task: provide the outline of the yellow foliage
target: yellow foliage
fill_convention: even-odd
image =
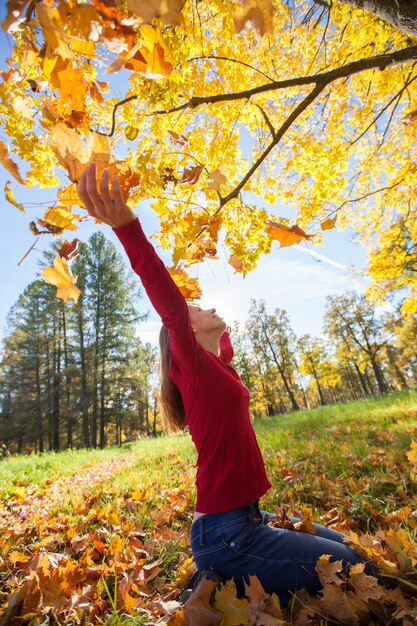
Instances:
[[[10,2],[3,27],[14,36],[13,50],[0,84],[0,113],[4,136],[10,138],[15,154],[28,165],[25,182],[44,186],[57,184],[56,168],[63,170],[74,183],[91,159],[119,174],[126,197],[133,202],[149,197],[160,221],[159,242],[173,250],[175,264],[182,267],[215,255],[219,227],[223,228],[234,267],[246,274],[271,247],[269,220],[300,229],[312,235],[337,227],[352,226],[368,251],[372,298],[383,300],[389,291],[405,287],[409,291],[402,310],[407,313],[417,311],[417,288],[415,272],[417,170],[415,163],[417,77],[416,56],[408,36],[371,14],[335,1],[329,11],[310,0],[289,4],[283,0],[243,0],[239,6],[233,0],[215,0],[197,5],[179,0],[130,0],[122,4],[58,1],[37,4],[26,16],[21,2]],[[0,161],[20,182],[24,182],[4,142],[0,144]],[[123,168],[110,148],[128,139]],[[117,81],[116,69],[128,74],[128,81]],[[212,220],[218,217],[221,223],[210,231]],[[402,50],[403,60],[391,56]]]

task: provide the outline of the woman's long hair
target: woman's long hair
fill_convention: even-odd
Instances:
[[[160,400],[162,407],[163,418],[168,430],[173,431],[179,431],[183,429],[185,424],[185,411],[181,395],[177,388],[172,381],[169,375],[170,365],[170,347],[169,334],[166,327],[162,326],[159,336],[160,351],[161,355],[160,364]]]

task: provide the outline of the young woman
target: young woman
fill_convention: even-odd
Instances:
[[[343,561],[345,567],[362,561],[343,541],[344,535],[318,525],[314,535],[268,526],[268,519],[274,517],[259,510],[258,500],[271,487],[249,415],[249,392],[230,363],[234,353],[225,323],[214,309],[204,310],[196,306],[187,304],[164,265],[145,236],[133,211],[125,204],[117,177],[110,182],[108,173],[105,169],[97,187],[95,164],[91,164],[79,180],[78,193],[89,213],[114,229],[163,324],[160,337],[161,351],[161,402],[169,423],[178,429],[187,426],[198,453],[196,482],[197,490],[196,510],[191,530],[191,549],[199,571],[212,569],[223,578],[234,578],[239,585],[249,574],[256,574],[267,593],[276,592],[285,604],[292,593],[303,587],[313,594],[321,588],[315,568],[318,558],[325,553]]]

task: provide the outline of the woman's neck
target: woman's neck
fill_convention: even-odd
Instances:
[[[209,335],[203,335],[197,332],[196,337],[196,341],[206,350],[212,353],[218,357],[220,354],[220,347],[219,343],[221,337],[216,334],[215,336],[211,334]]]

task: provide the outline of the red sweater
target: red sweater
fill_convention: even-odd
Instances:
[[[233,351],[228,334],[224,333],[220,341],[221,353],[220,358],[206,350],[196,342],[189,318],[187,304],[164,265],[145,236],[138,220],[115,230],[129,258],[133,269],[139,276],[151,302],[169,332],[171,356],[170,377],[180,392],[185,409],[186,423],[198,453],[196,482],[197,490],[196,510],[205,513],[221,513],[243,505],[262,496],[271,486],[266,474],[263,461],[249,415],[249,392],[230,363]]]

